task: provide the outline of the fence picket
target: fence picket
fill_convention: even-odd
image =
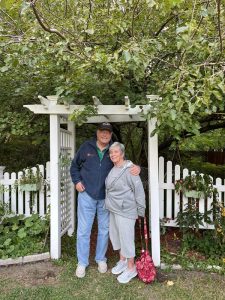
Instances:
[[[11,194],[11,210],[13,213],[17,214],[17,201],[16,188],[12,185],[10,186]],[[11,174],[11,178],[13,182],[15,182],[17,178],[16,175],[16,173],[14,172],[12,173]]]
[[[180,193],[178,193],[174,191],[174,219],[175,219],[177,215],[180,210]],[[181,166],[177,165],[175,167],[175,179],[174,177],[175,182],[180,179],[180,167]]]
[[[9,189],[10,185],[9,174],[7,171],[5,174],[4,172],[4,189],[5,187],[4,194],[4,202],[10,209],[10,204]]]
[[[188,202],[188,198],[183,194],[182,195],[182,212],[187,206]],[[184,177],[188,176],[189,172],[188,169],[185,168],[183,171],[183,175],[182,178],[186,178]]]
[[[168,188],[167,187],[166,196],[167,194],[166,203],[166,212],[167,218],[172,219],[172,189]],[[166,175],[167,182],[169,185],[172,184],[172,163],[173,162],[169,161],[167,163],[167,177]]]
[[[22,193],[25,193],[25,214],[26,216],[30,216],[31,215],[30,210],[30,192],[26,191]]]
[[[24,214],[24,205],[23,192],[19,190],[21,189],[17,188],[18,198],[18,214]],[[18,179],[20,179],[23,174],[23,172],[21,171],[19,172],[18,173]]]
[[[50,181],[50,162],[47,162],[46,165],[46,177],[45,177],[48,184],[46,187],[46,209],[47,211],[50,205],[51,199]]]
[[[45,210],[44,203],[45,205],[44,201],[45,199],[44,195],[44,191],[45,187],[42,187],[40,192],[39,193],[39,214],[40,216],[44,216],[45,214]],[[44,175],[45,171],[44,173],[44,167],[43,165],[39,165],[40,172]]]
[[[160,219],[163,219],[164,217],[164,192],[163,188],[160,188],[159,191],[159,201]],[[165,158],[161,157],[159,159],[159,183],[164,183],[164,159]]]

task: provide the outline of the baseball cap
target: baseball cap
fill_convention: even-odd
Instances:
[[[107,122],[102,122],[104,123],[100,123],[98,127],[98,130],[107,130],[111,132],[113,131],[112,126],[111,124]]]

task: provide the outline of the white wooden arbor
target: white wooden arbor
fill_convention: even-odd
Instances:
[[[48,114],[50,117],[50,177],[51,197],[50,246],[51,258],[56,259],[60,258],[61,254],[61,238],[66,232],[70,235],[74,232],[75,222],[75,201],[74,188],[69,175],[69,165],[65,166],[61,162],[62,155],[68,155],[73,158],[75,151],[75,123],[68,120],[68,116],[75,110],[80,110],[84,109],[85,105],[67,105],[57,104],[57,96],[47,96],[47,98],[40,96],[41,105],[23,105],[36,114]],[[160,234],[159,211],[159,195],[158,172],[158,139],[157,135],[151,136],[152,131],[155,129],[155,119],[146,120],[143,114],[145,114],[151,109],[151,105],[140,105],[131,108],[129,102],[129,98],[125,97],[125,105],[102,105],[98,98],[93,95],[94,104],[97,108],[99,115],[88,118],[87,123],[98,123],[106,121],[111,123],[116,122],[129,122],[144,121],[148,123],[148,151],[149,205],[149,224],[151,224],[151,240],[152,256],[156,266],[160,266]],[[154,95],[146,96],[150,101],[159,99],[159,97]],[[67,124],[67,130],[59,127],[61,123]]]

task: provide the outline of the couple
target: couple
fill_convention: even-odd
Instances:
[[[117,142],[113,143],[111,139],[113,130],[111,124],[106,122],[100,124],[97,130],[96,137],[82,144],[75,156],[72,162],[70,171],[72,180],[78,193],[78,203],[77,216],[78,220],[77,235],[77,251],[78,265],[76,271],[76,276],[80,278],[84,278],[86,269],[89,263],[90,241],[90,237],[92,226],[97,211],[98,233],[95,259],[98,265],[98,269],[101,274],[107,271],[106,254],[108,243],[108,234],[110,238],[114,250],[120,250],[120,260],[112,270],[112,273],[119,275],[117,278],[120,283],[127,283],[137,275],[134,259],[135,255],[134,230],[135,223],[137,216],[144,216],[145,210],[145,196],[142,183],[138,174],[141,172],[139,167],[124,159],[124,146]]]

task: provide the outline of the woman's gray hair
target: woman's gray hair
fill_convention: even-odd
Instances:
[[[115,142],[109,147],[109,151],[113,148],[117,147],[120,148],[120,149],[123,155],[124,153],[125,155],[125,147],[122,143],[116,142]]]

